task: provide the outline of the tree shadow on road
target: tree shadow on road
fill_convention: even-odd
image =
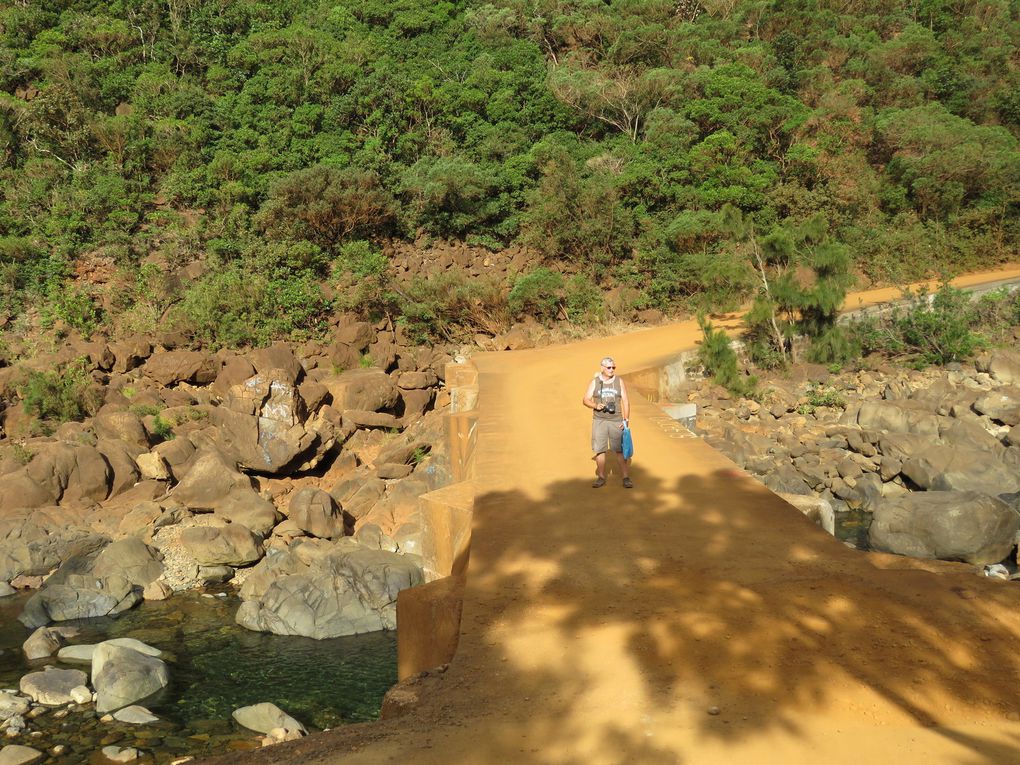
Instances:
[[[808,740],[806,717],[824,715],[834,727],[912,726],[931,729],[942,736],[960,764],[1020,760],[1020,741],[958,728],[1018,719],[1016,639],[1020,636],[1020,588],[982,578],[960,566],[863,553],[846,548],[738,469],[719,469],[706,475],[682,474],[667,483],[637,466],[632,470],[637,488],[625,490],[614,479],[596,492],[587,478],[552,482],[538,499],[518,491],[492,492],[477,497],[461,648],[447,672],[421,680],[430,689],[409,716],[331,733],[315,740],[244,755],[245,762],[372,762],[397,741],[408,762],[586,763],[590,762],[699,763],[699,751],[676,746],[678,741],[699,741],[723,748],[777,735]]]
[[[679,762],[676,750],[655,747],[655,724],[621,727],[589,715],[600,689],[588,686],[594,652],[603,646],[606,671],[622,675],[620,704],[652,702],[651,707],[675,711],[670,719],[694,726],[698,736],[732,742],[779,730],[800,736],[804,717],[823,709],[838,724],[913,725],[940,730],[963,723],[1015,720],[1020,709],[1017,693],[1020,590],[1013,585],[982,579],[960,566],[863,553],[846,548],[738,470],[720,470],[707,476],[682,475],[672,488],[673,503],[659,500],[669,488],[637,467],[632,492],[610,485],[596,494],[580,479],[556,483],[536,502],[513,492],[478,497],[471,565],[473,598],[487,605],[479,617],[495,622],[475,625],[487,650],[469,652],[463,671],[476,677],[497,676],[500,695],[534,698],[549,736],[577,740],[579,749],[632,752],[638,762]],[[940,733],[982,760],[1014,761],[1020,758],[1020,745],[950,730]],[[554,616],[542,619],[566,646],[528,645],[529,635],[514,636],[508,629],[526,629],[536,608]],[[566,511],[582,492],[590,497],[591,511],[581,520]],[[526,529],[507,538],[503,513],[513,514]],[[548,661],[527,655],[544,651]]]

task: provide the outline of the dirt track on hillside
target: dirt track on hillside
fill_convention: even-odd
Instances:
[[[217,763],[629,763],[1017,763],[1020,755],[1020,585],[976,577],[970,567],[856,552],[841,545],[700,441],[672,430],[653,404],[634,400],[635,490],[624,490],[615,475],[602,490],[589,488],[593,470],[587,450],[589,414],[579,400],[602,355],[614,355],[624,375],[695,345],[701,334],[691,322],[558,347],[475,357],[481,376],[475,520],[459,652],[447,672],[429,680],[424,703],[407,717],[337,730],[287,745],[215,759]],[[864,295],[863,303],[892,299],[897,291]]]

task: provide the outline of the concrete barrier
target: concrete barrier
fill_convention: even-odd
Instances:
[[[475,492],[472,481],[477,431],[477,417],[474,413],[479,393],[477,368],[469,362],[446,365],[445,378],[451,401],[447,432],[451,479],[455,482],[423,495],[419,498],[422,523],[422,553],[427,584],[400,591],[397,602],[398,679],[404,680],[425,670],[450,662],[456,650],[469,557]]]

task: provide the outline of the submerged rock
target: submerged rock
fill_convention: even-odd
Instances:
[[[81,670],[69,669],[54,669],[48,667],[45,671],[31,673],[22,677],[19,686],[22,693],[28,696],[38,703],[48,706],[58,706],[70,703],[74,700],[71,694],[73,689],[86,683],[88,677]]]
[[[258,704],[242,707],[233,711],[232,716],[241,726],[256,732],[266,734],[277,728],[282,728],[289,731],[296,731],[306,735],[307,731],[304,725],[269,701]]]
[[[165,663],[159,659],[142,653],[136,650],[107,641],[98,645],[93,655],[92,666],[92,682],[97,694],[96,711],[101,714],[131,705],[160,691],[169,684],[169,672]]]
[[[19,745],[8,745],[0,748],[0,765],[33,765],[43,759],[44,753],[31,747]]]

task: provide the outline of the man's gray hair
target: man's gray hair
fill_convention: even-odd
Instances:
[[[613,358],[607,356],[602,359],[600,363],[601,366],[605,366],[610,365],[615,363]]]

